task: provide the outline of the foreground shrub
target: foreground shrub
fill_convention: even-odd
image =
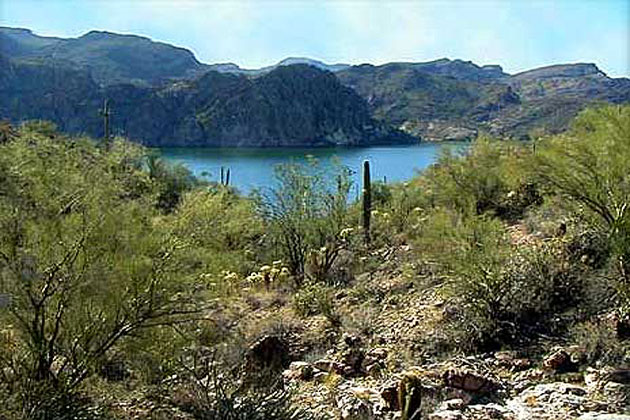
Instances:
[[[424,257],[437,262],[449,276],[442,288],[443,295],[450,299],[450,324],[458,347],[470,350],[486,349],[526,339],[546,330],[554,316],[579,302],[584,295],[579,273],[567,264],[563,242],[553,241],[527,246],[514,246],[502,223],[487,216],[463,216],[451,211],[441,211],[431,215],[424,222],[423,234],[417,244],[439,243],[441,247],[430,249],[420,246]]]
[[[123,340],[151,327],[181,322],[197,310],[194,304],[194,287],[189,278],[177,273],[177,261],[182,243],[154,224],[155,193],[147,176],[138,165],[141,149],[126,143],[116,143],[110,151],[104,151],[89,141],[53,138],[29,130],[15,140],[0,147],[0,172],[2,176],[0,198],[0,295],[7,298],[0,308],[0,320],[6,332],[0,336],[0,367],[4,382],[26,418],[55,418],[53,406],[70,412],[64,401],[79,401],[74,396],[83,381],[96,370],[110,350]]]
[[[270,245],[279,249],[279,257],[286,262],[297,283],[301,284],[308,275],[318,281],[325,281],[341,252],[349,247],[355,235],[352,226],[356,225],[356,218],[351,216],[348,200],[351,184],[348,169],[340,167],[331,170],[319,165],[317,161],[311,160],[306,165],[296,164],[279,165],[276,169],[277,185],[259,193],[259,210],[267,222]],[[313,267],[307,272],[307,262]]]
[[[630,309],[630,174],[627,167],[630,160],[630,106],[607,106],[585,111],[576,120],[572,129],[567,133],[546,139],[541,142],[536,157],[536,175],[549,192],[562,196],[573,206],[573,210],[594,230],[602,233],[606,236],[614,267],[612,280],[617,286],[620,310],[626,314]]]
[[[238,380],[238,370],[228,369],[222,365],[214,358],[214,354],[201,354],[197,353],[186,357],[182,362],[182,373],[179,386],[171,398],[173,402],[183,410],[193,415],[195,419],[204,420],[285,420],[301,418],[318,418],[292,405],[290,398],[290,393],[283,389],[281,383],[258,384],[254,387],[244,387]]]

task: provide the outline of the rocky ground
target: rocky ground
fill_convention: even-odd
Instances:
[[[630,370],[612,366],[584,365],[586,349],[547,337],[528,347],[469,356],[457,355],[439,356],[439,343],[443,333],[440,321],[453,310],[436,292],[435,283],[440,282],[428,273],[421,274],[422,280],[394,267],[405,267],[405,253],[408,249],[403,248],[382,257],[384,262],[374,273],[359,276],[355,284],[336,295],[336,304],[341,315],[341,324],[332,335],[330,347],[321,354],[306,353],[297,358],[287,350],[287,359],[294,359],[282,373],[285,384],[297,402],[315,417],[350,420],[411,418],[438,420],[496,419],[523,420],[579,419],[583,420],[630,419]],[[319,323],[324,338],[326,321],[320,316],[308,319],[310,326]],[[265,336],[249,349],[250,354],[257,352],[261,344],[272,336]],[[613,321],[601,325],[613,328]],[[410,417],[416,409],[419,415]]]
[[[296,418],[359,420],[384,419],[474,420],[481,419],[528,420],[630,420],[630,368],[585,363],[587,349],[552,337],[541,337],[539,342],[485,354],[465,355],[442,351],[441,344],[447,338],[442,321],[456,310],[437,293],[441,279],[432,274],[430,267],[419,268],[413,265],[409,246],[377,251],[374,256],[380,263],[372,270],[359,275],[349,286],[334,289],[334,314],[305,316],[296,314],[289,294],[280,287],[254,287],[228,302],[214,314],[216,325],[228,331],[239,331],[246,347],[243,355],[235,355],[234,363],[246,374],[238,381],[255,381],[259,372],[275,371],[295,404],[303,410]],[[126,412],[126,418],[143,419],[194,418],[174,407],[182,406],[176,386],[166,385],[169,390],[159,403],[144,395],[121,390],[121,395],[115,398],[116,412]],[[601,328],[615,328],[615,319],[605,319]]]

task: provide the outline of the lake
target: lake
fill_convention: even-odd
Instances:
[[[160,149],[163,158],[169,161],[184,164],[196,175],[211,181],[219,181],[221,168],[230,168],[230,184],[246,194],[257,188],[274,185],[274,166],[292,161],[305,162],[310,155],[315,158],[323,165],[332,165],[332,159],[336,157],[341,164],[352,169],[355,185],[360,185],[360,172],[363,161],[367,159],[371,164],[372,179],[390,182],[404,181],[410,179],[419,171],[435,162],[442,148],[447,147],[464,150],[469,143],[457,142],[447,143],[422,143],[411,145],[350,148],[333,147],[329,148],[164,148]]]

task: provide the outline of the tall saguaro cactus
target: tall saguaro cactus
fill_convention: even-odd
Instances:
[[[105,99],[103,108],[101,114],[104,119],[104,138],[105,146],[109,148],[110,137],[111,139],[110,128],[110,120],[111,112],[109,103],[109,99]]]
[[[225,168],[221,165],[220,176],[220,184],[224,186],[228,186],[230,181],[230,168]]]
[[[362,194],[363,214],[362,221],[366,243],[370,243],[370,228],[371,206],[371,190],[370,167],[369,160],[365,160],[363,164],[363,187]]]

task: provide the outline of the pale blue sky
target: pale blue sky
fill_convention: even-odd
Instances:
[[[41,35],[73,37],[94,29],[138,34],[191,49],[199,60],[207,63],[232,62],[247,68],[269,65],[289,56],[307,56],[331,63],[340,62],[355,64],[370,62],[376,64],[392,61],[426,61],[444,57],[471,60],[479,64],[501,64],[506,71],[512,73],[553,63],[593,62],[611,76],[630,76],[630,0],[364,0],[343,1],[271,0],[246,1],[234,0],[0,0],[0,25],[26,27]]]

